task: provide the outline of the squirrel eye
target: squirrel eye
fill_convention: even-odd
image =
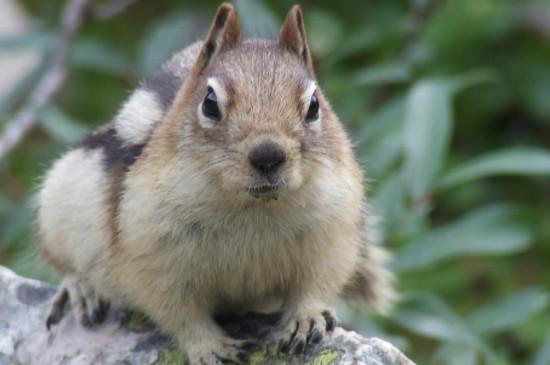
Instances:
[[[218,106],[217,97],[214,91],[211,87],[208,87],[207,94],[204,99],[202,105],[202,111],[205,116],[210,119],[217,121],[221,121],[221,113]]]
[[[317,97],[314,95],[312,95],[307,113],[305,119],[306,122],[312,122],[318,119],[319,117],[319,105]]]

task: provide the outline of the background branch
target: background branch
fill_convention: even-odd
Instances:
[[[21,140],[32,128],[37,123],[37,111],[48,103],[57,92],[65,80],[67,72],[67,58],[74,36],[81,24],[84,13],[89,3],[89,0],[69,0],[63,11],[62,24],[53,54],[53,59],[51,65],[47,70],[30,96],[28,101],[15,115],[8,123],[3,133],[0,137],[0,160],[2,160]]]

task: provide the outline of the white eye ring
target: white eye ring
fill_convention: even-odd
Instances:
[[[219,111],[221,115],[221,119],[223,119],[225,115],[228,97],[224,87],[222,85],[216,78],[210,77],[207,81],[207,87],[213,90],[217,100],[217,104]],[[216,125],[219,124],[220,120],[213,119],[205,115],[203,111],[203,106],[204,100],[199,104],[197,112],[200,125],[204,128],[211,128]]]

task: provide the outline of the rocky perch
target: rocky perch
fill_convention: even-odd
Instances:
[[[45,319],[49,301],[56,289],[45,283],[20,277],[11,271],[0,266],[0,365],[31,364],[47,365],[60,364],[73,365],[96,364],[108,365],[151,364],[187,364],[185,356],[178,352],[169,339],[150,326],[145,325],[136,320],[136,316],[122,327],[112,314],[104,324],[92,329],[86,329],[69,316],[50,332],[46,330]],[[288,358],[278,354],[274,345],[270,345],[268,339],[265,348],[253,354],[251,358],[251,364],[301,364],[324,365],[340,364],[377,365],[415,365],[391,344],[376,338],[365,338],[355,333],[337,327],[330,338],[320,345],[311,353],[302,358]],[[272,326],[277,319],[272,316],[251,315],[237,319],[223,319],[223,325],[230,334],[236,337],[255,336]]]

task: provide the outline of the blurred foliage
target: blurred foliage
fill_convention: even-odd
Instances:
[[[542,1],[482,0],[423,0],[343,2],[325,0],[303,2],[307,28],[320,82],[354,139],[358,155],[369,177],[370,201],[383,220],[384,242],[394,253],[393,269],[397,272],[402,299],[388,319],[342,308],[341,316],[361,333],[389,338],[420,364],[550,364],[549,300],[550,214],[550,3]],[[46,167],[83,134],[108,120],[139,80],[154,69],[175,50],[204,35],[217,2],[163,0],[138,3],[117,16],[102,20],[89,17],[73,48],[68,82],[55,102],[40,112],[40,125],[0,164],[0,261],[24,275],[56,280],[34,257],[32,193]],[[21,2],[35,22],[31,32],[0,41],[0,53],[31,49],[40,53],[44,61],[0,101],[0,128],[23,102],[49,60],[62,2],[56,1],[26,0]],[[235,0],[248,35],[273,36],[292,1]]]

